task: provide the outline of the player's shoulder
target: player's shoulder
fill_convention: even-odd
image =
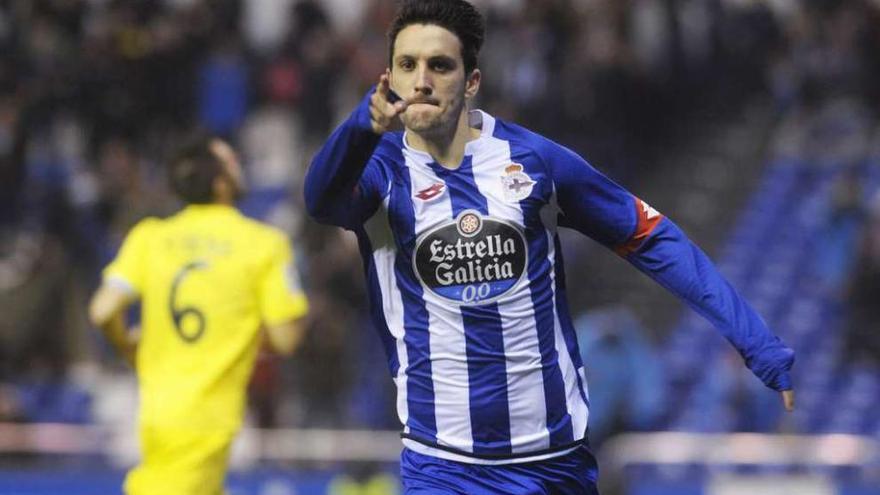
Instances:
[[[533,155],[541,161],[545,161],[550,156],[567,151],[567,148],[547,137],[521,125],[498,118],[496,118],[494,123],[493,136],[497,139],[509,142],[511,146],[522,152]]]
[[[524,147],[541,151],[548,147],[561,147],[561,145],[553,140],[537,132],[515,123],[498,118],[496,118],[494,132],[494,136],[501,139],[515,142]]]
[[[127,235],[130,237],[149,237],[162,228],[162,227],[166,220],[155,216],[148,216],[138,221],[132,226]]]
[[[519,125],[497,119],[495,127],[494,135],[502,139],[507,139],[519,149],[532,154],[542,162],[552,167],[559,165],[589,164],[586,158],[568,147],[552,139]]]
[[[402,149],[404,148],[403,137],[403,132],[400,131],[384,132],[373,154],[373,157],[385,161],[398,161],[402,156]]]
[[[274,247],[287,245],[289,237],[283,230],[266,222],[248,217],[240,213],[239,217],[241,234],[247,238],[250,242],[270,248]]]
[[[383,182],[387,182],[391,176],[393,176],[396,170],[403,166],[405,162],[403,151],[404,145],[402,132],[401,131],[383,133],[379,141],[370,158],[364,173],[364,178],[372,177],[376,180]]]

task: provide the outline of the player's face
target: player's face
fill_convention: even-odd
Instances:
[[[479,86],[480,74],[477,69],[466,75],[461,52],[461,42],[455,34],[444,28],[429,24],[412,24],[400,31],[395,41],[390,71],[391,88],[410,103],[401,118],[407,129],[420,134],[442,133],[454,128],[464,108],[465,101],[475,95]]]
[[[238,198],[245,192],[245,183],[242,169],[237,154],[229,144],[222,140],[218,139],[211,142],[211,150],[220,161],[224,172],[224,176],[231,188],[234,199]]]

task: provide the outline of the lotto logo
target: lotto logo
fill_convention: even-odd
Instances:
[[[423,201],[429,201],[438,197],[442,194],[445,189],[445,184],[441,183],[434,183],[429,187],[422,190],[418,192],[415,196]]]

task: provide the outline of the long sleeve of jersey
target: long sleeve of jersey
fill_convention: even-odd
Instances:
[[[724,278],[705,254],[689,240],[682,230],[671,221],[594,169],[575,153],[549,142],[542,151],[554,181],[560,214],[560,225],[572,227],[613,249],[640,270],[681,299],[715,326],[743,357],[746,365],[767,386],[778,391],[792,389],[789,371],[794,361],[794,352],[769,330],[764,321]]]
[[[371,89],[349,117],[331,135],[313,159],[305,178],[304,193],[307,212],[318,221],[351,229],[362,219],[362,215],[376,195],[375,182],[371,180],[377,171],[370,167],[371,157],[382,137],[371,130],[369,109]]]

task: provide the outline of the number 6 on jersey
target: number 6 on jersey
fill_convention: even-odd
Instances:
[[[206,325],[206,320],[204,314],[199,308],[192,306],[188,306],[181,308],[177,308],[175,303],[179,286],[191,271],[207,269],[209,265],[203,261],[195,261],[187,264],[177,272],[172,283],[169,299],[169,308],[174,324],[175,329],[181,338],[188,343],[193,343],[199,339],[204,333]],[[184,328],[184,321],[188,315],[196,319],[197,325],[194,331],[188,333]]]

